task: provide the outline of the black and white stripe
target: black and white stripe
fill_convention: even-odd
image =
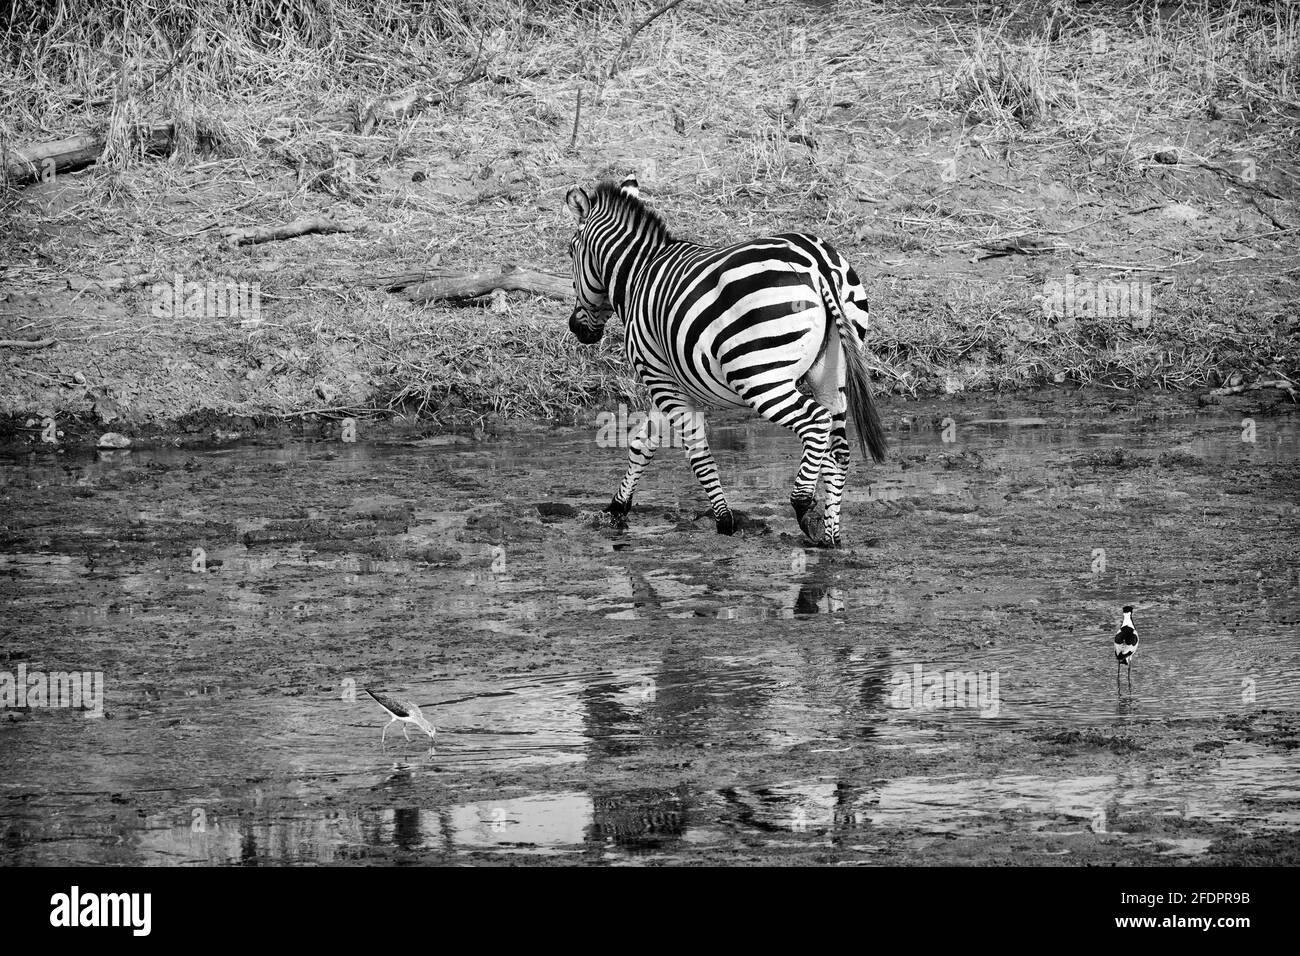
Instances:
[[[1131,687],[1131,663],[1138,647],[1139,637],[1132,620],[1133,606],[1126,605],[1122,609],[1123,615],[1121,625],[1114,638],[1114,652],[1117,664],[1117,682],[1119,675],[1119,669],[1122,664],[1127,668],[1129,682]]]
[[[801,528],[817,544],[840,546],[840,506],[850,453],[845,421],[851,405],[862,448],[878,462],[885,458],[885,443],[861,351],[866,319],[865,291],[853,269],[828,243],[810,234],[790,233],[717,248],[674,238],[658,216],[641,203],[635,179],[620,184],[602,183],[593,190],[573,188],[565,201],[580,223],[571,247],[577,303],[569,322],[571,331],[585,344],[598,342],[610,315],[617,311],[624,324],[624,351],[659,412],[682,434],[693,471],[708,496],[719,533],[732,534],[736,528],[703,427],[702,406],[745,407],[799,434],[804,451],[790,500]],[[624,524],[640,476],[662,437],[653,417],[630,439],[628,469],[609,507],[616,523]],[[819,535],[811,519],[819,477],[825,486],[824,533]],[[812,395],[799,391],[801,381]]]

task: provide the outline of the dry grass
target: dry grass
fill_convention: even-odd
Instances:
[[[1228,263],[1247,246],[1225,247],[1223,237],[1159,236],[1123,255],[1111,250],[1128,235],[1128,208],[1150,202],[1154,172],[1176,174],[1222,197],[1226,187],[1294,223],[1294,207],[1249,188],[1241,173],[1247,157],[1285,197],[1300,126],[1300,7],[1244,2],[1190,3],[1159,19],[1151,5],[1049,3],[882,5],[847,1],[826,9],[799,3],[687,2],[643,31],[608,83],[601,79],[627,28],[653,5],[622,0],[491,0],[369,5],[356,0],[236,0],[189,6],[72,0],[54,8],[26,0],[0,28],[0,150],[96,128],[108,133],[109,149],[99,165],[71,179],[59,202],[37,205],[18,190],[0,194],[0,215],[12,218],[0,241],[6,283],[40,284],[128,264],[134,270],[257,277],[264,285],[271,317],[260,333],[208,329],[242,362],[297,337],[304,351],[324,355],[341,334],[363,352],[370,394],[351,405],[443,416],[465,412],[562,417],[636,392],[611,337],[594,353],[565,335],[563,304],[520,296],[490,308],[412,307],[402,299],[348,290],[340,274],[417,270],[437,258],[444,269],[523,261],[561,272],[570,226],[560,199],[572,183],[634,171],[675,232],[713,242],[802,227],[829,236],[872,281],[879,373],[904,394],[1068,382],[1191,387],[1262,360],[1246,344],[1271,334],[1264,318],[1248,329],[1221,322],[1251,283],[1229,264],[1201,288],[1175,270],[1151,329],[1083,323],[1067,332],[1042,327],[1034,298],[1045,272],[1123,274],[1111,262],[1154,270],[1193,258]],[[214,245],[214,226],[274,222],[320,211],[371,223],[366,234],[305,239],[233,254]],[[1012,274],[970,262],[986,243],[1042,239],[1058,251]],[[168,160],[142,156],[130,128],[159,120],[177,123],[178,149]],[[1158,167],[1152,151],[1171,144],[1230,172]],[[1295,275],[1281,268],[1273,295],[1293,295]],[[1294,372],[1293,340],[1272,351]],[[578,91],[584,95],[576,145],[570,149]],[[1199,124],[1207,130],[1193,141],[1181,132]]]

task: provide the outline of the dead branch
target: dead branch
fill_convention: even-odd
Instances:
[[[1278,379],[1261,380],[1251,383],[1232,386],[1224,386],[1211,390],[1208,394],[1215,397],[1222,397],[1240,394],[1245,392],[1269,388],[1278,389],[1286,392],[1293,401],[1297,401],[1296,386],[1287,379]]]
[[[448,274],[422,283],[409,290],[408,296],[411,300],[419,303],[472,298],[487,295],[497,290],[526,292],[561,299],[573,297],[572,277],[540,272],[515,266],[509,266],[499,271],[462,274]]]
[[[105,145],[105,135],[101,133],[84,133],[67,139],[23,148],[4,156],[3,168],[5,181],[15,186],[80,169],[95,162],[102,153]],[[142,145],[145,151],[151,154],[165,155],[171,151],[174,141],[174,124],[168,123],[152,126],[137,126],[131,132],[133,142]]]
[[[280,226],[238,227],[223,227],[220,231],[221,238],[229,246],[249,245],[292,238],[313,233],[328,233],[351,232],[365,228],[364,226],[338,222],[331,217],[305,217]]]
[[[166,273],[158,272],[94,278],[71,276],[66,279],[67,288],[75,292],[88,291],[104,292],[117,291],[126,291],[140,286],[161,283],[169,280]]]
[[[611,59],[605,71],[604,80],[607,81],[615,75],[619,68],[622,59],[630,49],[637,35],[658,17],[678,6],[683,0],[668,0],[654,10],[646,18],[635,25],[623,40],[618,50]]]
[[[0,340],[0,348],[13,348],[36,349],[44,348],[55,344],[57,340],[52,338],[44,338],[35,340],[13,339],[4,339]]]
[[[578,88],[576,98],[575,115],[571,138],[568,148],[571,151],[575,149],[578,137],[582,102],[582,89]]]

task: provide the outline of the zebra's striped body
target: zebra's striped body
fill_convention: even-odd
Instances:
[[[792,233],[717,248],[672,238],[660,219],[641,203],[634,179],[616,186],[605,182],[592,191],[572,189],[566,201],[580,223],[571,247],[577,303],[569,329],[584,343],[598,342],[609,316],[617,311],[624,324],[624,352],[658,410],[682,434],[695,475],[708,495],[718,531],[729,535],[736,528],[705,435],[701,407],[747,407],[799,434],[805,448],[791,498],[801,528],[816,543],[838,547],[840,503],[850,457],[845,418],[852,404],[864,450],[883,461],[885,445],[860,350],[865,320],[865,291],[853,270],[828,244],[812,235]],[[662,437],[652,415],[637,435],[629,437],[629,467],[609,507],[616,523],[625,523],[637,482]],[[824,527],[820,532],[812,521],[818,478],[825,486]]]

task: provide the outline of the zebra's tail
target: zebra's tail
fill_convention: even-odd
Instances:
[[[874,403],[869,376],[855,324],[846,316],[840,301],[838,291],[830,281],[823,281],[822,295],[826,306],[834,317],[840,337],[842,350],[846,360],[849,405],[857,428],[859,442],[865,456],[868,452],[875,462],[883,462],[886,457],[886,442],[878,412]]]

